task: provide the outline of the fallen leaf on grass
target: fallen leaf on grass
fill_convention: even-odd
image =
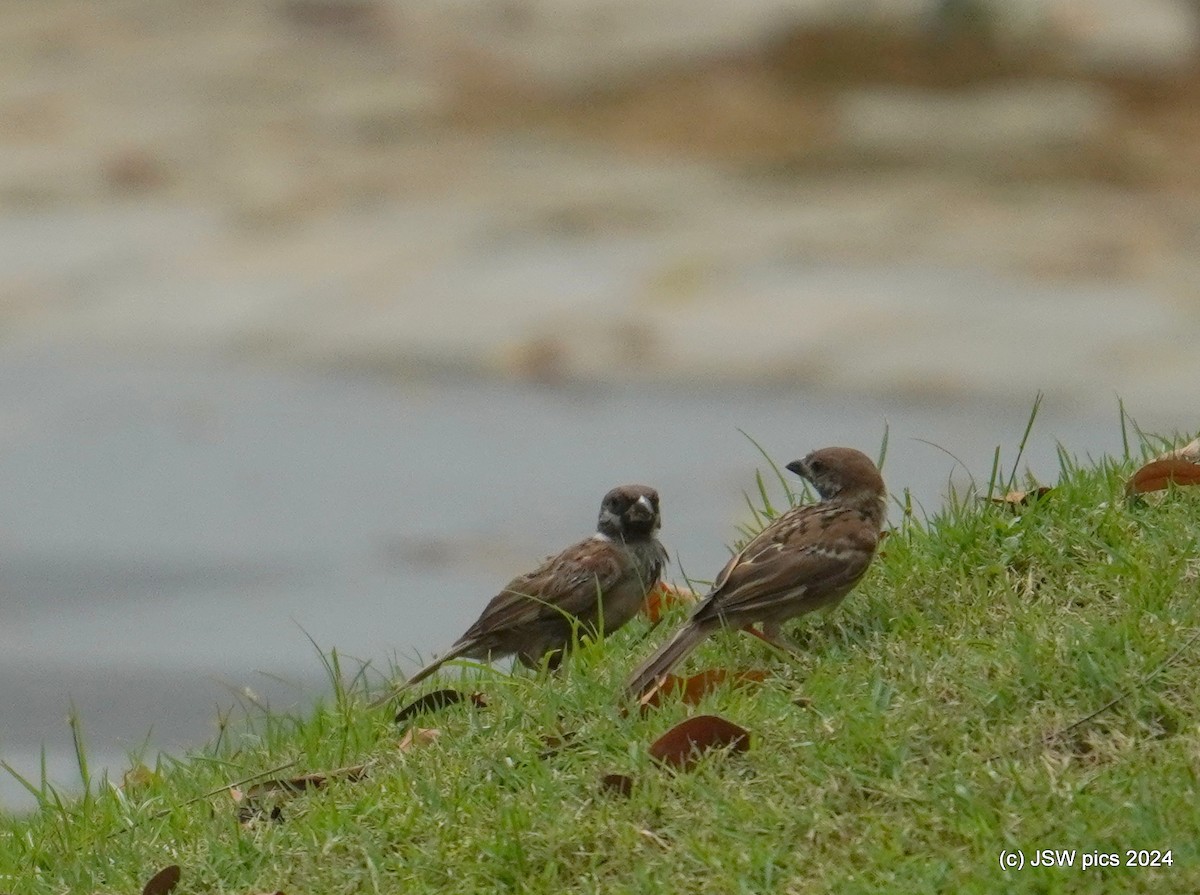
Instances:
[[[659,706],[663,700],[679,694],[682,702],[688,705],[697,705],[704,696],[715,690],[728,681],[735,687],[753,683],[762,683],[766,677],[766,672],[761,670],[752,670],[734,671],[718,668],[709,670],[684,678],[670,674],[656,687],[648,691],[641,699],[639,704],[642,710]]]
[[[482,708],[487,706],[486,698],[479,692],[468,694],[458,690],[448,688],[430,692],[408,704],[398,711],[394,719],[395,723],[400,724],[417,715],[433,711],[437,711],[465,701],[470,701],[475,707]]]
[[[246,791],[245,795],[248,800],[259,800],[266,796],[278,793],[296,794],[306,790],[323,787],[332,780],[344,780],[353,782],[363,778],[366,773],[366,765],[358,765],[325,772],[308,774],[286,779],[273,779],[252,785]]]
[[[181,868],[177,865],[169,865],[158,872],[143,886],[142,895],[166,895],[174,889],[181,879]]]
[[[1200,484],[1200,464],[1176,456],[1152,461],[1136,471],[1126,484],[1126,495],[1142,494],[1167,489],[1171,483],[1179,486]]]
[[[1000,505],[1006,505],[1012,507],[1025,506],[1036,500],[1045,496],[1054,490],[1052,486],[1040,486],[1031,490],[1016,490],[1010,491],[1002,497],[990,497],[991,502]]]
[[[401,753],[406,753],[418,747],[433,744],[441,735],[441,729],[421,728],[410,728],[399,743],[397,747]]]
[[[657,760],[683,770],[691,769],[703,754],[712,749],[728,747],[734,752],[746,752],[749,748],[750,732],[716,715],[700,715],[681,722],[659,737],[650,747],[650,755]]]
[[[695,592],[689,589],[662,582],[650,591],[645,598],[641,611],[653,625],[657,625],[665,613],[678,606],[683,606],[695,603],[699,595]]]
[[[1183,447],[1166,452],[1154,459],[1171,459],[1169,458],[1181,459],[1196,464],[1200,464],[1200,436]]]
[[[622,796],[623,797],[629,797],[632,793],[634,782],[633,778],[626,775],[614,773],[605,774],[601,779],[601,787],[602,791]]]
[[[244,791],[232,786],[228,791],[233,802],[238,805],[237,815],[239,823],[246,825],[263,818],[280,822],[283,818],[282,808],[278,802],[292,797],[306,790],[319,788],[334,780],[358,781],[366,776],[367,765],[359,765],[321,773],[316,773],[289,778],[271,779],[252,785]],[[268,808],[264,801],[275,796],[275,803]]]

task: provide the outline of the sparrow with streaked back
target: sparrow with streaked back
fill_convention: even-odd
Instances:
[[[596,533],[544,561],[537,569],[514,578],[487,604],[479,618],[444,654],[412,675],[404,684],[372,703],[377,706],[433,674],[446,662],[459,657],[488,660],[515,654],[524,665],[536,668],[548,655],[550,667],[556,667],[571,644],[577,625],[581,634],[613,633],[637,614],[648,592],[658,583],[669,556],[656,537],[661,524],[658,493],[651,487],[632,484],[614,488],[603,497]]]
[[[667,673],[713,632],[723,628],[741,629],[761,622],[764,639],[788,649],[779,637],[782,623],[796,616],[838,604],[862,578],[875,554],[886,513],[886,488],[877,467],[864,453],[848,447],[823,448],[787,465],[788,470],[811,482],[821,501],[792,508],[775,519],[729,560],[684,625],[631,675],[625,690],[626,696],[639,697],[661,684]]]

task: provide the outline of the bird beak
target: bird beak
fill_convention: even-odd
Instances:
[[[810,476],[810,470],[805,459],[798,459],[787,464],[785,468],[798,476],[807,480]]]
[[[647,521],[653,518],[654,514],[653,506],[647,497],[644,495],[639,497],[635,504],[630,507],[629,514],[630,519],[637,521]]]

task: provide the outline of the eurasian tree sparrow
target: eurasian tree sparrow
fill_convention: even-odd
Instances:
[[[431,675],[446,662],[459,657],[487,660],[515,654],[524,665],[536,668],[548,654],[550,667],[557,667],[570,644],[576,624],[580,634],[613,633],[637,614],[648,592],[657,584],[669,556],[656,536],[661,524],[658,493],[650,487],[632,484],[615,487],[603,498],[596,533],[544,561],[538,568],[513,580],[487,604],[479,618],[444,654],[412,675],[405,683],[372,704],[378,705]]]
[[[796,506],[770,523],[724,566],[710,589],[678,632],[634,672],[626,685],[625,695],[638,697],[660,684],[669,671],[713,632],[724,627],[739,629],[762,622],[764,639],[783,647],[779,631],[784,620],[839,603],[861,579],[875,554],[886,513],[886,488],[876,465],[859,450],[841,447],[823,448],[787,465],[787,469],[809,481],[821,499],[818,503]]]

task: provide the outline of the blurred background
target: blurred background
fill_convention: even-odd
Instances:
[[[328,689],[315,645],[384,672],[446,647],[508,577],[592,529],[602,493],[621,481],[645,481],[663,492],[664,540],[687,573],[704,579],[720,568],[763,460],[744,432],[781,464],[824,444],[853,444],[875,454],[888,430],[887,481],[932,514],[950,487],[987,479],[996,445],[1009,466],[1038,389],[1047,395],[1020,467],[1053,483],[1058,445],[1081,458],[1123,451],[1118,399],[1145,430],[1195,430],[1200,325],[1200,4],[1192,0],[79,0],[10,0],[0,5],[0,745],[0,759],[36,779],[42,748],[51,780],[76,783],[67,712],[76,707],[93,762],[118,778],[133,752],[179,751],[212,738],[219,713],[303,707]],[[0,808],[31,805],[14,779],[2,778]]]

